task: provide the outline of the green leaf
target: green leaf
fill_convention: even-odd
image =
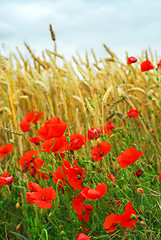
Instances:
[[[9,232],[12,233],[12,234],[20,237],[24,240],[30,240],[22,235],[22,234],[14,232]]]

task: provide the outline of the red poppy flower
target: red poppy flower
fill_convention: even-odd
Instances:
[[[40,117],[44,114],[37,111],[33,111],[26,114],[28,115],[25,116],[26,122],[27,120],[30,124],[30,122],[37,123],[35,122],[39,121]]]
[[[26,195],[27,200],[30,204],[34,204],[34,203],[38,205],[40,208],[47,209],[51,208],[53,204],[51,201],[52,200],[56,198],[57,196],[56,192],[55,191],[52,187],[45,187],[47,188],[43,188],[36,192],[27,192]]]
[[[159,62],[157,64],[158,67],[161,67],[161,60],[159,60]]]
[[[30,127],[30,123],[32,122],[34,123],[38,121],[39,119],[39,118],[44,114],[37,111],[33,111],[28,113],[27,114],[25,117],[25,119],[22,119],[21,123],[19,125],[23,132],[25,132],[29,131]]]
[[[103,226],[107,233],[109,233],[114,231],[118,228],[116,226],[118,222],[118,221],[115,220],[115,217],[118,215],[112,214],[111,214],[107,216],[103,225]]]
[[[42,158],[37,158],[38,156],[38,152],[34,150],[29,150],[31,151],[27,151],[24,156],[21,156],[20,159],[19,163],[22,167],[24,172],[25,172],[29,169],[33,169],[34,167],[35,171],[39,169],[41,168],[39,167],[42,167],[44,163],[44,160],[40,159]]]
[[[52,174],[52,179],[54,183],[56,183],[60,180],[61,180],[60,183],[61,188],[63,188],[67,180],[67,179],[69,168],[71,168],[71,165],[69,161],[65,161],[65,160],[61,163],[61,167],[58,167],[57,171]]]
[[[42,188],[40,185],[34,182],[28,182],[28,188],[27,189],[31,191],[36,192],[40,191]]]
[[[35,136],[28,139],[28,140],[33,143],[37,146],[40,145],[40,138],[37,136]]]
[[[88,130],[88,139],[90,140],[95,139],[95,140],[99,138],[101,134],[101,130],[100,130],[96,128],[90,128],[92,129]]]
[[[107,185],[103,183],[102,183],[98,185],[97,185],[95,189],[95,190],[91,188],[87,187],[86,187],[79,193],[78,197],[80,200],[82,196],[83,197],[90,200],[93,200],[97,198],[100,199],[107,191]]]
[[[84,145],[85,145],[86,141],[85,137],[83,135],[79,134],[74,134],[70,136],[69,151],[73,151],[79,149]]]
[[[59,151],[61,152],[61,148],[63,152],[64,146],[67,146],[68,144],[67,139],[66,141],[66,136],[63,136],[58,138],[53,138],[46,141],[42,144],[41,145],[44,149],[45,147],[45,151],[49,152],[47,153]]]
[[[108,179],[114,183],[116,182],[116,179],[114,175],[112,174],[108,174]]]
[[[21,123],[19,125],[22,131],[25,132],[26,132],[30,130],[30,124],[26,119],[22,119]]]
[[[143,174],[143,170],[142,169],[138,169],[137,171],[133,173],[135,177],[136,175],[138,178]]]
[[[137,58],[132,56],[127,59],[127,63],[128,65],[133,63],[137,62]]]
[[[103,159],[102,157],[106,155],[110,150],[111,149],[111,145],[107,142],[102,142],[98,148],[98,146],[94,146],[91,153],[92,154],[91,159],[95,159],[93,160],[98,161],[103,160]]]
[[[161,171],[159,175],[159,179],[161,182]]]
[[[59,117],[55,117],[55,118],[50,119],[45,122],[45,124],[42,128],[38,129],[38,131],[37,132],[41,139],[44,141],[48,140],[52,138],[58,138],[62,136],[63,136],[64,133],[66,129],[68,124],[59,119]]]
[[[5,185],[10,185],[11,183],[14,179],[14,177],[12,176],[9,177],[10,173],[6,172],[8,173],[3,173],[0,177],[0,185],[1,187]]]
[[[154,128],[153,129],[152,127],[151,132],[154,133]]]
[[[104,126],[103,128],[101,125],[100,130],[102,134],[112,135],[114,133],[110,130],[115,129],[115,126],[113,122],[108,122],[108,123],[104,125]]]
[[[118,221],[119,225],[120,225],[124,228],[125,227],[129,228],[130,227],[134,227],[136,225],[138,217],[136,213],[133,209],[133,206],[131,202],[128,202],[125,208],[125,211],[123,215],[117,215],[115,216],[115,220]]]
[[[86,235],[82,233],[78,234],[78,235],[76,239],[77,240],[90,240],[90,238]]]
[[[133,209],[133,206],[131,202],[128,202],[125,208],[125,210],[124,214],[121,215],[111,214],[107,216],[103,225],[106,230],[108,233],[111,232],[115,231],[117,227],[115,226],[118,224],[122,226],[123,228],[126,227],[134,227],[136,225],[138,217],[136,213]]]
[[[11,144],[4,145],[0,147],[0,158],[3,158],[7,156],[7,154],[11,153],[13,151],[14,147],[14,145],[10,143]]]
[[[82,184],[83,177],[85,174],[84,175],[83,170],[82,168],[78,168],[77,166],[72,167],[74,168],[69,168],[68,171],[68,183],[74,188],[79,190],[83,190],[83,188],[81,184]]]
[[[138,110],[134,110],[132,107],[127,113],[128,116],[131,117],[138,117],[139,115],[139,111]]]
[[[83,202],[78,199],[73,199],[72,202],[73,209],[77,212],[78,218],[80,220],[85,222],[89,221],[89,216],[93,209],[93,207],[92,206],[88,204],[84,204]],[[85,211],[84,216],[82,212],[84,209]]]
[[[143,72],[154,69],[154,67],[152,63],[147,59],[146,61],[145,59],[145,61],[141,63],[141,71]]]
[[[137,161],[137,159],[143,155],[145,151],[143,151],[140,153],[134,148],[129,148],[124,151],[126,152],[121,153],[117,158],[117,160],[119,164],[122,168],[125,168],[130,165],[136,161]]]

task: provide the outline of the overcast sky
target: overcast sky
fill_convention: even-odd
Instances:
[[[0,0],[0,53],[7,55],[9,50],[16,51],[15,47],[18,46],[21,51],[26,55],[27,51],[24,46],[24,41],[28,43],[35,53],[40,54],[40,51],[46,49],[53,49],[53,43],[50,37],[49,24],[52,24],[56,36],[56,40],[58,48],[58,52],[64,55],[66,59],[71,59],[72,55],[76,56],[76,51],[78,51],[82,57],[85,56],[85,50],[89,52],[92,47],[98,58],[106,56],[107,54],[103,47],[103,42],[122,59],[125,59],[125,51],[128,51],[129,55],[139,56],[142,50],[151,47],[153,51],[156,50],[161,57],[161,0],[45,0]]]

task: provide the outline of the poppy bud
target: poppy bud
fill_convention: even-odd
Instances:
[[[18,231],[20,229],[21,225],[21,223],[17,225],[16,228]]]
[[[99,148],[101,144],[101,140],[99,139],[97,139],[97,145]]]
[[[131,214],[131,219],[137,220],[137,218],[135,214]]]
[[[49,213],[48,217],[51,218],[53,214],[51,213],[53,212]]]
[[[87,99],[90,103],[91,101],[90,97],[87,97]]]
[[[146,225],[147,224],[143,221],[140,221],[141,226],[142,225]]]
[[[70,138],[69,135],[66,139],[69,144],[70,142]]]
[[[19,202],[16,203],[16,208],[18,209],[20,206]]]
[[[143,170],[142,169],[138,169],[137,171],[133,173],[135,177],[136,175],[138,178],[143,174]]]
[[[137,191],[139,194],[143,194],[143,189],[139,188],[138,187]]]

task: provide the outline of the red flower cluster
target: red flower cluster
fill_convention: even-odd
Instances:
[[[134,148],[129,148],[124,151],[126,152],[121,153],[117,158],[117,160],[119,164],[122,168],[125,168],[130,165],[136,161],[137,161],[137,159],[143,155],[145,151],[143,151],[140,153]]]
[[[54,183],[58,183],[56,182],[60,181],[60,185],[62,189],[63,188],[67,181],[68,179],[68,183],[75,189],[82,190],[83,188],[81,184],[82,184],[83,176],[84,176],[83,169],[78,167],[77,165],[74,165],[72,168],[70,162],[66,161],[64,161],[61,163],[61,167],[58,167],[57,171],[53,173],[52,178]]]
[[[12,152],[14,148],[14,145],[10,143],[11,144],[4,145],[0,147],[0,158],[4,158],[8,155],[7,154]]]
[[[32,191],[33,192],[28,192],[26,193],[26,197],[27,201],[31,204],[35,204],[34,203],[41,208],[46,209],[48,209],[52,207],[53,203],[50,201],[57,197],[57,195],[54,189],[51,187],[42,188],[41,186],[36,183],[32,182],[29,182],[28,185],[28,190]]]
[[[0,185],[1,187],[5,185],[10,185],[11,183],[14,179],[14,177],[12,176],[9,177],[10,173],[6,172],[8,173],[3,173],[0,177]]]
[[[128,202],[125,208],[125,211],[123,215],[121,215],[111,214],[107,216],[103,225],[107,233],[109,233],[115,231],[117,228],[117,224],[121,225],[124,228],[134,227],[136,225],[138,217],[136,213],[133,209],[133,206],[131,202]]]
[[[29,131],[30,127],[30,123],[33,122],[31,123],[36,123],[40,118],[40,117],[44,114],[37,111],[33,111],[28,113],[27,114],[24,120],[23,118],[22,121],[19,125],[23,132],[25,132]]]
[[[38,158],[38,152],[34,150],[29,150],[31,151],[27,151],[24,156],[20,156],[20,160],[19,163],[22,167],[23,168],[23,172],[28,172],[26,171],[31,170],[30,173],[34,178],[37,173],[38,178],[39,176],[40,178],[40,174],[38,170],[43,166],[44,162],[45,161],[40,158]],[[43,178],[47,178],[47,176],[43,175],[42,173],[41,176]]]

